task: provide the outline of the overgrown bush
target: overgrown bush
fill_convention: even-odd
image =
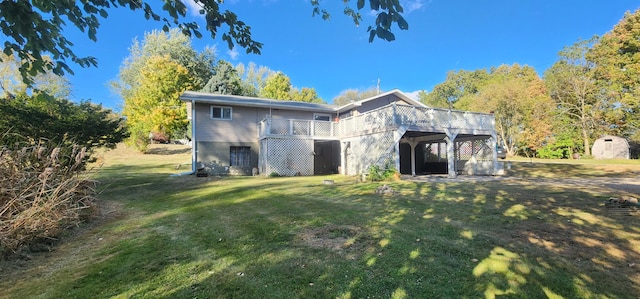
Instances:
[[[20,249],[27,248],[39,242],[56,238],[66,229],[76,225],[95,213],[94,196],[95,182],[81,175],[89,156],[86,148],[70,143],[57,144],[50,141],[42,140],[41,141],[23,142],[0,146],[0,257],[5,257]]]
[[[387,164],[384,168],[382,168],[378,165],[371,165],[368,169],[368,178],[372,181],[381,181],[388,180],[394,177],[398,172],[395,168],[388,163]]]

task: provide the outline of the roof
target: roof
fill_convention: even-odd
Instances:
[[[355,107],[361,106],[363,103],[391,95],[395,95],[404,101],[418,107],[427,107],[425,105],[401,92],[400,90],[394,89],[394,90],[365,99],[347,104],[342,106],[294,101],[286,101],[262,98],[241,96],[216,94],[188,91],[184,92],[179,98],[183,101],[194,101],[200,103],[204,103],[220,105],[229,105],[249,107],[269,108],[319,112],[339,112],[346,111]]]
[[[362,105],[363,103],[388,96],[393,94],[397,96],[404,101],[413,105],[413,106],[427,108],[427,106],[420,102],[408,96],[399,90],[395,89],[390,91],[365,99],[347,104],[343,106],[338,107],[338,111],[342,112]]]
[[[334,105],[293,101],[286,101],[262,98],[241,96],[216,94],[187,91],[180,96],[181,101],[195,101],[199,103],[204,103],[222,105],[230,105],[248,107],[283,109],[308,111],[321,112],[332,112],[336,111]]]

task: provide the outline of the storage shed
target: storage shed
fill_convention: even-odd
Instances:
[[[600,138],[595,141],[592,147],[592,154],[595,159],[630,159],[630,150],[628,141],[624,138],[616,136],[607,135]]]

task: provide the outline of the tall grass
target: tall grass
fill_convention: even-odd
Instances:
[[[44,140],[33,142],[21,142],[0,148],[0,257],[5,257],[22,249],[28,248],[36,243],[54,239],[66,228],[76,225],[94,213],[94,193],[95,181],[87,179],[81,174],[88,156],[86,148],[73,144],[57,144]]]

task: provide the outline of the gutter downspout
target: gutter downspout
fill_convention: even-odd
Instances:
[[[192,147],[192,168],[190,172],[186,172],[175,174],[170,175],[172,176],[177,176],[192,175],[196,173],[197,167],[196,163],[197,159],[197,152],[196,131],[196,109],[195,104],[197,103],[192,98],[191,103],[191,107],[192,113],[191,113],[192,135],[191,141]]]
[[[197,155],[198,149],[196,139],[196,101],[192,99],[192,114],[191,112],[192,118],[192,141],[191,139],[192,145],[192,170],[191,174],[192,174],[196,173],[197,169]]]

